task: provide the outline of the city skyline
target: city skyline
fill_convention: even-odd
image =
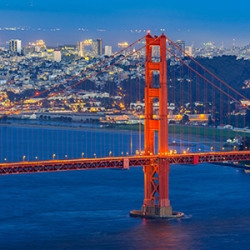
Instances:
[[[0,159],[1,219],[0,234],[1,249],[120,249],[248,249],[250,228],[250,197],[248,193],[250,172],[250,46],[248,4],[240,5],[242,1],[232,4],[225,1],[163,0],[152,2],[148,0],[127,1],[41,0],[0,0]]]
[[[244,8],[240,5],[230,5],[225,1],[217,2],[213,0],[206,5],[197,5],[197,2],[192,0],[187,3],[181,0],[169,3],[164,2],[159,4],[153,4],[149,1],[144,1],[140,0],[135,3],[129,0],[125,4],[111,0],[107,2],[96,0],[94,4],[90,2],[68,1],[52,1],[25,0],[21,1],[15,0],[12,1],[6,0],[0,2],[1,27],[31,27],[27,30],[0,30],[0,46],[5,45],[6,41],[12,39],[21,39],[25,43],[39,39],[45,40],[47,44],[51,45],[64,44],[72,44],[90,37],[96,39],[102,37],[105,44],[113,46],[119,42],[127,41],[131,42],[144,35],[146,30],[151,30],[152,34],[160,34],[162,31],[173,40],[181,39],[186,41],[187,46],[193,44],[198,47],[202,42],[213,41],[218,44],[224,43],[225,46],[236,45],[244,45],[249,44],[250,38],[249,34],[247,33],[250,22],[247,11],[249,3],[244,3]]]

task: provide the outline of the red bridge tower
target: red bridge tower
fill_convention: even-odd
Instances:
[[[166,37],[163,33],[160,37],[153,37],[148,33],[146,37],[146,54],[145,77],[145,115],[144,138],[144,145],[145,155],[152,155],[156,154],[155,149],[155,132],[158,131],[158,153],[160,156],[168,154],[168,106],[167,73],[166,50]],[[130,215],[140,217],[152,217],[161,218],[178,217],[183,213],[173,213],[169,198],[169,177],[170,165],[167,158],[160,158],[156,165],[154,160],[148,165],[144,166],[144,202],[141,210],[137,210],[131,211]],[[159,102],[159,119],[157,120],[153,118],[153,103],[156,98]],[[160,60],[155,62],[153,61],[152,52],[153,46],[158,46],[160,49]],[[153,71],[159,71],[160,82],[160,86],[154,86],[153,77]]]

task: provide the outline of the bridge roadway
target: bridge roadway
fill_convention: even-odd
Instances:
[[[176,154],[171,154],[143,156],[110,157],[102,158],[83,158],[73,159],[55,160],[33,161],[12,162],[0,164],[0,175],[5,174],[37,173],[40,172],[54,172],[63,171],[78,170],[101,169],[106,169],[104,168],[113,169],[129,169],[130,167],[141,166],[152,164],[157,164],[161,159],[169,161],[170,164],[194,164],[205,163],[228,162],[232,162],[245,161],[250,160],[250,150],[246,151],[237,151],[215,152],[196,153]]]

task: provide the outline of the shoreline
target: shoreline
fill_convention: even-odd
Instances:
[[[30,128],[35,129],[39,129],[39,128],[43,129],[58,130],[66,130],[64,129],[78,131],[84,130],[87,131],[101,131],[106,132],[111,131],[118,132],[120,131],[134,133],[140,133],[138,132],[144,133],[144,129],[142,127],[139,132],[139,127],[137,124],[133,125],[121,126],[110,126],[110,127],[105,124],[99,123],[86,123],[82,124],[73,122],[68,124],[48,124],[41,122],[37,121],[36,123],[30,122],[20,122],[20,120],[10,120],[12,121],[7,121],[3,123],[0,123],[0,126],[12,127],[28,129]],[[206,145],[210,147],[214,147],[218,150],[222,148],[225,142],[221,139],[217,141],[215,140],[215,136],[207,136],[200,134],[200,135],[181,133],[177,130],[176,133],[170,132],[169,135],[170,139],[179,140],[190,145],[193,144],[202,144]],[[173,146],[174,144],[170,142],[169,146]]]
[[[0,126],[12,127],[21,128],[27,128],[25,129],[31,128],[35,128],[40,129],[38,128],[47,129],[66,130],[64,129],[71,130],[78,130],[76,131],[83,130],[93,130],[112,131],[110,130],[117,131],[128,131],[137,133],[136,132],[138,131],[132,130],[133,131],[126,129],[119,129],[105,126],[101,127],[102,124],[99,124],[101,126],[97,126],[98,124],[87,123],[81,124],[77,123],[69,123],[69,125],[64,124],[61,125],[40,123],[28,123],[30,122],[24,123],[20,122],[16,122],[10,121],[12,122],[0,123]],[[70,124],[71,124],[73,125],[70,126]]]
[[[82,124],[75,123],[65,124],[58,125],[54,124],[36,123],[32,123],[26,122],[28,123],[18,122],[13,122],[0,123],[0,127],[8,127],[24,129],[33,129],[60,130],[83,131],[92,131],[107,132],[111,132],[120,133],[121,131],[129,133],[137,134],[140,132],[137,130],[135,130],[135,125],[133,129],[129,129],[130,125],[128,125],[127,129],[116,127],[99,127],[103,124],[98,124],[85,123],[83,127]],[[224,142],[221,140],[217,141],[212,137],[201,135],[201,136],[176,133],[169,133],[169,139],[174,141],[169,143],[170,147],[174,146],[181,147],[190,147],[202,145],[215,148],[213,151],[220,151],[223,146]],[[221,162],[219,163],[210,163],[213,164],[223,166],[227,166],[249,171],[250,171],[250,168],[242,164],[235,164],[232,162]],[[141,131],[143,135],[143,128]],[[174,140],[178,140],[175,143]]]
[[[236,168],[243,170],[244,171],[248,171],[246,172],[250,171],[250,167],[245,166],[247,165],[241,164],[236,164],[229,162],[215,162],[213,163],[209,163],[211,164],[223,166],[229,167]]]

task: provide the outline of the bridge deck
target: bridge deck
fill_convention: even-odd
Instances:
[[[157,162],[162,159],[168,160],[170,164],[192,164],[205,163],[228,162],[232,162],[245,161],[250,160],[250,151],[228,151],[226,152],[216,152],[198,153],[176,154],[157,155],[145,156],[137,156],[117,157],[95,158],[84,158],[61,160],[30,161],[15,162],[3,163],[0,164],[0,174],[17,174],[24,173],[47,172],[67,171],[72,170],[82,170],[95,169],[116,168],[125,169],[129,167],[142,166],[149,165]]]

